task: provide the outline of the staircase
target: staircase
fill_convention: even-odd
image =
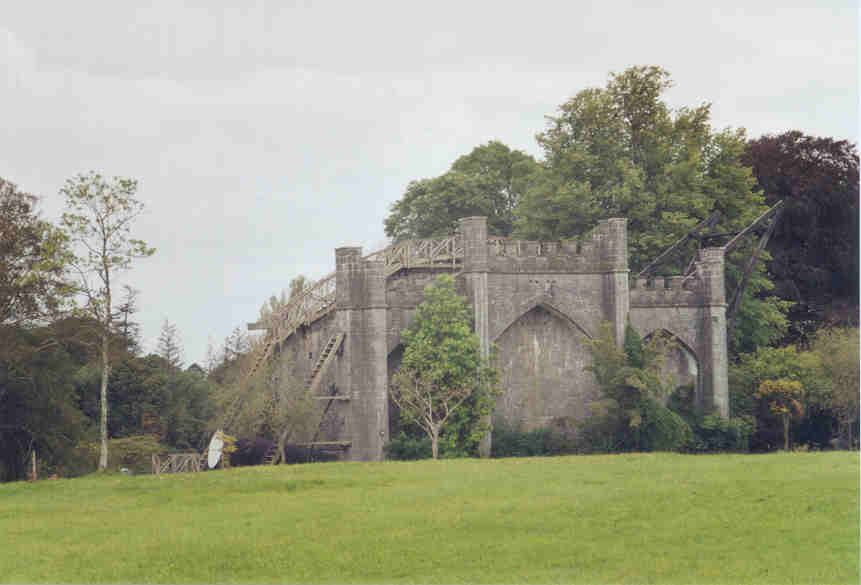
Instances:
[[[323,374],[332,362],[345,337],[344,332],[338,332],[331,336],[324,347],[305,382],[305,390],[312,394],[318,390]],[[269,447],[264,455],[263,465],[274,465],[280,463],[280,452],[278,446],[284,442],[288,434],[288,429],[284,428],[279,434],[279,439]],[[305,443],[301,445],[311,448],[318,445],[322,448],[345,448],[349,446],[349,442],[315,442],[319,432],[319,426],[312,443]],[[338,400],[346,400],[350,398],[343,396],[313,396],[314,399],[328,401],[320,420],[321,424],[333,401]]]
[[[329,366],[336,352],[342,343],[345,337],[344,332],[339,332],[331,336],[306,380],[305,386],[307,391],[313,393],[318,389],[321,378],[320,374]]]

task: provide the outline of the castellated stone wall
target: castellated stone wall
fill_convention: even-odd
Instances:
[[[578,242],[536,242],[487,237],[486,217],[461,219],[458,238],[463,254],[448,265],[389,269],[382,255],[363,257],[361,248],[336,249],[336,309],[323,318],[298,328],[282,345],[297,355],[296,374],[307,376],[329,339],[339,331],[347,334],[342,347],[320,386],[321,394],[333,390],[350,399],[332,402],[319,440],[351,442],[343,457],[355,460],[380,460],[394,423],[388,396],[389,381],[402,356],[401,332],[411,326],[415,308],[424,300],[423,289],[441,273],[454,273],[458,292],[473,306],[474,327],[486,355],[494,348],[503,387],[492,420],[531,429],[551,425],[576,433],[577,422],[588,416],[588,404],[599,396],[589,366],[588,340],[598,335],[602,322],[611,323],[617,343],[622,344],[627,321],[645,337],[656,334],[671,336],[676,342],[667,366],[681,384],[694,383],[697,408],[728,416],[723,249],[702,249],[692,276],[629,283],[626,219],[606,219]],[[489,437],[481,447],[485,454],[490,449]]]

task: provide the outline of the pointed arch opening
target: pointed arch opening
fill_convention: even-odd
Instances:
[[[667,342],[667,352],[663,370],[664,374],[673,378],[675,388],[690,386],[697,390],[700,386],[700,378],[701,372],[700,361],[696,353],[681,337],[666,329],[660,328],[651,332],[642,339],[647,343],[658,335]]]
[[[556,317],[576,332],[586,336],[590,340],[592,337],[587,330],[566,313],[557,307],[546,297],[542,296],[523,305],[513,318],[502,328],[492,341],[495,343],[504,336],[507,331],[519,320],[525,315],[537,308],[541,308],[550,314]]]
[[[588,334],[569,318],[556,309],[539,302],[513,320],[496,338],[497,362],[503,394],[498,397],[494,415],[495,421],[527,430],[548,427],[585,416],[586,404],[595,398],[596,390],[592,374],[585,369],[592,363],[588,347]]]

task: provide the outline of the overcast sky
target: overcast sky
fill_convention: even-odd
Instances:
[[[367,253],[386,245],[382,221],[410,180],[440,175],[459,156],[492,139],[539,156],[534,137],[558,106],[581,89],[606,85],[608,73],[636,65],[660,65],[671,72],[675,85],[666,96],[673,107],[711,102],[714,127],[745,127],[751,137],[797,129],[809,134],[858,141],[858,7],[856,1],[695,1],[421,2],[259,2],[241,9],[216,2],[58,2],[3,2],[0,11],[0,176],[41,197],[43,217],[56,221],[63,207],[58,192],[66,179],[87,170],[136,178],[148,212],[134,226],[135,234],[157,248],[157,255],[136,264],[125,280],[141,291],[139,315],[146,350],[152,350],[164,319],[176,324],[184,342],[187,364],[203,360],[208,340],[217,345],[237,326],[256,320],[261,303],[300,273],[316,279],[334,269],[334,247],[361,244]]]

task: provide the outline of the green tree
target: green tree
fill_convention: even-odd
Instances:
[[[19,190],[15,184],[0,178],[0,325],[31,325],[35,323],[43,323],[64,307],[73,291],[66,279],[65,271],[69,256],[64,234],[49,223],[40,219],[36,209],[37,197]]]
[[[589,342],[592,364],[587,368],[595,376],[602,398],[589,406],[594,414],[585,424],[584,433],[591,449],[601,445],[604,450],[677,450],[685,446],[693,436],[689,425],[677,414],[664,407],[662,403],[675,384],[662,373],[668,340],[660,336],[653,336],[648,343],[643,343],[636,331],[628,324],[622,350],[617,347],[611,324],[603,323],[599,336]]]
[[[156,251],[142,241],[131,237],[131,227],[134,219],[142,213],[144,205],[135,198],[137,184],[136,180],[117,177],[107,179],[94,172],[69,179],[61,190],[66,199],[66,210],[61,221],[68,237],[77,247],[76,254],[71,264],[78,276],[78,290],[84,297],[83,311],[99,323],[100,331],[101,382],[100,389],[100,446],[99,469],[106,470],[108,462],[108,384],[111,368],[110,342],[114,326],[115,309],[113,305],[114,300],[115,278],[118,272],[129,269],[134,259],[148,257]]]
[[[491,411],[497,374],[482,356],[478,337],[472,330],[470,309],[465,299],[456,294],[453,277],[442,274],[434,283],[425,288],[425,299],[417,308],[412,327],[402,333],[405,346],[402,362],[393,379],[390,397],[398,407],[402,422],[418,424],[431,440],[433,458],[438,458],[440,438],[446,426],[470,399],[476,422],[468,430],[469,437],[475,441],[488,429],[477,423]]]
[[[551,240],[574,237],[593,227],[600,218],[628,217],[629,260],[632,271],[638,271],[715,210],[722,212],[716,232],[733,232],[745,227],[766,209],[751,172],[742,161],[747,143],[743,129],[715,131],[710,127],[710,104],[672,109],[663,101],[663,94],[672,84],[669,73],[658,66],[633,67],[611,76],[605,88],[585,89],[560,106],[558,115],[548,118],[547,128],[536,137],[544,152],[543,171],[531,185],[516,210],[516,235],[532,239]],[[769,343],[781,337],[788,326],[784,316],[787,306],[770,295],[771,285],[759,266],[748,283],[737,327],[738,349],[749,352],[758,344]],[[748,249],[741,246],[728,258],[727,291],[734,291]],[[694,251],[692,241],[664,266],[667,274],[678,274]]]
[[[513,231],[515,208],[540,169],[534,158],[518,150],[512,150],[501,142],[491,141],[458,158],[447,172],[439,177],[411,182],[402,198],[393,204],[390,215],[384,220],[385,234],[397,241],[408,239],[439,237],[454,233],[459,218],[479,215],[488,217],[488,230],[490,235],[507,236]]]
[[[818,358],[821,365],[821,372],[830,389],[829,405],[837,417],[840,435],[845,445],[851,445],[851,424],[859,418],[859,364],[861,360],[859,353],[859,328],[834,328],[820,331],[811,348]]]
[[[759,445],[777,444],[778,438],[782,433],[766,403],[758,399],[756,395],[762,382],[766,380],[783,379],[798,381],[801,385],[803,392],[800,398],[806,423],[812,423],[813,418],[829,418],[830,388],[821,370],[820,357],[814,352],[801,350],[793,344],[781,347],[760,347],[754,352],[740,354],[738,360],[729,367],[730,409],[733,417],[744,416],[754,416],[757,421],[754,439]],[[819,442],[808,436],[807,441]]]
[[[784,450],[789,450],[790,429],[789,424],[792,417],[801,415],[804,411],[802,401],[803,389],[801,383],[795,380],[781,379],[762,381],[755,395],[759,399],[768,404],[770,412],[779,417],[783,423]]]
[[[56,332],[50,327],[26,328],[0,325],[0,432],[0,482],[24,478],[26,457],[35,448],[41,465],[47,465],[50,470],[58,470],[78,442],[86,437],[87,421],[80,411],[73,381],[78,364],[73,354],[61,343],[57,343]]]
[[[156,354],[163,358],[173,369],[177,371],[181,369],[183,365],[183,350],[181,340],[175,324],[172,324],[165,318],[157,343]]]

